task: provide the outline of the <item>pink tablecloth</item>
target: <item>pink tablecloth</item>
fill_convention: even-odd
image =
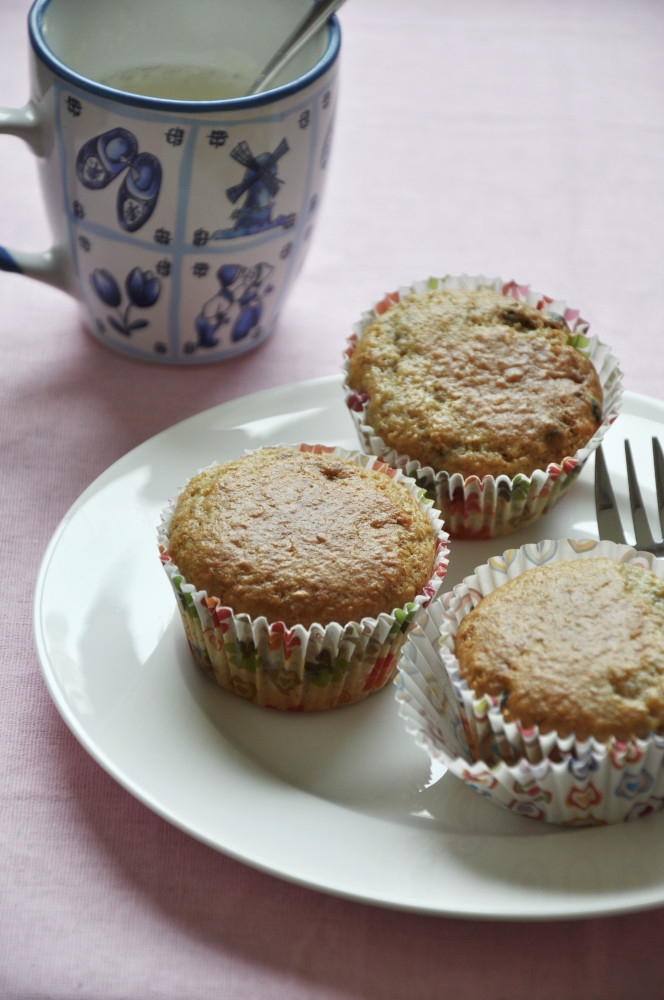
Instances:
[[[622,359],[627,389],[664,399],[664,279],[664,7],[656,0],[349,0],[340,17],[344,34],[343,85],[331,178],[311,254],[274,337],[258,351],[230,364],[194,370],[156,368],[114,356],[87,337],[70,298],[20,277],[0,273],[0,374],[3,612],[0,652],[0,995],[3,1000],[143,1000],[408,998],[587,1000],[662,997],[659,945],[664,929],[664,910],[568,922],[490,922],[421,915],[336,898],[271,877],[215,851],[163,821],[116,784],[82,749],[54,709],[42,679],[31,634],[33,588],[41,556],[62,515],[94,478],[126,451],[184,417],[254,390],[336,372],[351,323],[383,292],[431,273],[482,273],[514,278],[576,305]],[[0,241],[37,250],[49,243],[30,153],[17,139],[0,139]],[[16,107],[27,99],[27,0],[0,0],[0,99]]]

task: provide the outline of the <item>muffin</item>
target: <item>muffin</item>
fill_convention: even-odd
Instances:
[[[544,514],[569,485],[618,412],[620,373],[605,347],[585,336],[589,326],[563,304],[532,294],[523,286],[482,279],[446,279],[423,282],[386,298],[357,327],[349,345],[346,364],[346,402],[354,418],[363,449],[414,476],[434,496],[452,537],[489,537],[522,528]]]
[[[187,635],[196,660],[220,686],[264,706],[300,709],[325,708],[356,702],[385,686],[396,672],[396,658],[417,608],[428,603],[441,584],[447,564],[447,540],[438,512],[412,480],[370,457],[338,449],[303,445],[262,448],[235,460],[215,464],[193,476],[163,514],[159,542],[163,562],[176,594]]]
[[[418,744],[476,791],[516,814],[564,825],[598,825],[628,820],[664,807],[664,561],[626,546],[607,542],[560,540],[527,545],[494,558],[423,611],[402,653],[397,683],[400,711]]]
[[[454,645],[461,678],[476,697],[489,695],[498,699],[504,721],[518,723],[521,728],[585,740],[592,738],[603,741],[613,738],[625,742],[636,737],[644,739],[653,731],[664,735],[664,581],[647,568],[603,557],[547,563],[517,577],[492,591],[461,621]]]

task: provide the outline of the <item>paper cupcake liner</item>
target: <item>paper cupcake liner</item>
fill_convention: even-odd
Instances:
[[[588,333],[590,325],[562,300],[556,300],[530,290],[529,286],[494,278],[449,275],[443,278],[431,278],[400,289],[382,300],[356,324],[346,352],[345,371],[347,376],[349,359],[367,327],[405,295],[435,289],[474,289],[487,287],[539,309],[562,316],[572,330],[569,342],[589,359],[597,371],[603,391],[602,423],[588,443],[574,454],[544,468],[533,470],[532,475],[468,477],[422,466],[418,461],[387,446],[375,429],[366,422],[367,396],[356,392],[344,382],[343,391],[363,450],[411,476],[432,496],[444,519],[450,538],[491,538],[525,528],[547,513],[572,484],[589,456],[598,446],[620,411],[623,391],[621,370],[609,347]]]
[[[339,448],[300,444],[292,446],[304,451],[329,454],[381,472],[404,484],[426,513],[436,536],[436,553],[432,577],[413,601],[394,611],[356,622],[287,627],[283,622],[268,622],[266,618],[235,613],[212,596],[188,583],[170,557],[168,550],[168,532],[177,497],[163,511],[158,537],[161,560],[174,591],[185,631],[195,660],[204,671],[223,688],[262,706],[296,710],[326,709],[357,702],[387,685],[396,674],[398,656],[416,613],[429,604],[441,587],[448,563],[448,537],[439,514],[423,489],[412,480],[371,456]]]
[[[449,592],[441,595],[420,615],[402,650],[396,682],[400,714],[417,744],[464,782],[497,805],[516,814],[564,826],[602,825],[626,821],[664,808],[664,736],[620,741],[575,740],[505,722],[498,699],[491,696],[476,697],[460,676],[453,642],[460,622],[483,597],[509,579],[544,563],[601,556],[646,567],[664,578],[664,561],[625,545],[587,540],[544,541],[509,550],[491,559]]]

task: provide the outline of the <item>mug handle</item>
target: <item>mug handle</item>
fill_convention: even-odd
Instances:
[[[41,253],[28,252],[11,249],[0,244],[0,271],[15,273],[41,281],[63,290],[67,290],[63,254],[55,247]],[[43,156],[43,134],[40,121],[33,102],[28,102],[23,108],[15,109],[0,107],[0,133],[13,135],[25,141],[37,156]]]

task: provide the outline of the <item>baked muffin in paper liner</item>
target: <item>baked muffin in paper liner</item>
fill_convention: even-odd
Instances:
[[[395,678],[398,656],[417,611],[427,606],[440,589],[447,568],[449,545],[440,515],[424,491],[414,481],[371,456],[339,448],[316,445],[287,445],[303,451],[328,454],[383,473],[404,484],[429,519],[435,537],[435,557],[432,577],[411,602],[390,612],[350,622],[287,626],[282,622],[235,612],[213,596],[187,582],[168,554],[168,532],[177,497],[162,511],[158,540],[161,560],[176,597],[177,605],[195,662],[222,688],[261,706],[299,711],[332,708],[355,703],[382,689]]]
[[[476,697],[461,677],[454,652],[454,639],[460,621],[493,589],[533,567],[560,560],[606,557],[643,566],[664,579],[664,560],[625,545],[597,541],[567,539],[529,544],[492,558],[452,590],[440,595],[419,615],[402,651],[396,683],[400,715],[419,746],[466,784],[497,805],[516,814],[564,826],[604,825],[630,820],[664,808],[664,735],[650,734],[647,738],[628,741],[564,738],[553,732],[540,734],[537,728],[523,729],[518,722],[507,722],[501,713],[500,700],[492,696]]]
[[[569,488],[581,471],[587,459],[599,445],[621,409],[623,391],[621,370],[609,347],[589,332],[589,324],[563,300],[553,299],[516,282],[482,276],[447,276],[416,282],[384,297],[355,324],[345,354],[343,391],[362,449],[415,478],[433,497],[444,518],[446,529],[452,539],[497,537],[526,527],[545,515]],[[603,392],[602,421],[588,442],[573,454],[542,469],[534,469],[530,475],[468,476],[422,465],[416,457],[398,453],[384,442],[378,429],[368,425],[366,418],[368,396],[353,389],[348,383],[348,362],[365,330],[380,316],[406,295],[434,289],[476,289],[485,287],[564,319],[570,329],[569,343],[589,359],[598,373]]]

